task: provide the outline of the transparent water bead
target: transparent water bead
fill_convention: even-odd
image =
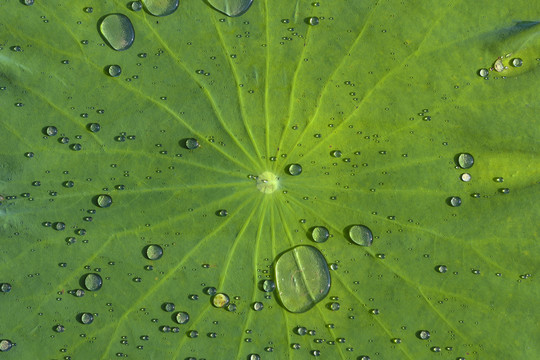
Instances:
[[[302,171],[302,166],[299,164],[291,164],[287,167],[287,171],[290,175],[295,176],[300,175]]]
[[[111,206],[112,202],[112,200],[111,196],[104,194],[97,196],[97,205],[101,208],[105,208]]]
[[[189,138],[184,140],[184,144],[183,144],[186,149],[193,150],[199,147],[200,145],[197,139],[193,138]]]
[[[349,236],[352,241],[357,244],[363,246],[371,246],[373,239],[373,235],[370,229],[363,225],[352,225],[349,230]]]
[[[466,169],[470,168],[472,167],[474,163],[474,159],[472,155],[468,153],[460,153],[458,157],[458,164],[461,168]]]
[[[274,291],[276,286],[275,287],[275,282],[271,280],[267,279],[262,282],[262,288],[264,292],[270,292]]]
[[[523,63],[522,59],[520,58],[516,58],[512,59],[512,66],[517,67],[521,67]]]
[[[208,5],[209,4],[217,10],[230,17],[234,17],[239,16],[245,13],[249,9],[252,4],[253,0],[207,0]]]
[[[91,313],[83,313],[80,315],[80,319],[81,323],[85,324],[85,325],[93,323],[94,317]]]
[[[309,25],[310,25],[314,26],[319,24],[319,22],[320,22],[318,17],[310,17],[308,20]]]
[[[426,340],[430,338],[430,332],[426,330],[422,330],[418,332],[418,337],[423,340]]]
[[[471,179],[471,175],[468,173],[462,173],[460,177],[462,181],[467,182],[469,182]]]
[[[84,276],[84,286],[87,290],[91,291],[95,291],[99,290],[102,286],[103,281],[102,278],[99,274],[93,273],[89,273]]]
[[[257,178],[257,189],[262,192],[266,194],[270,194],[276,191],[279,187],[279,179],[274,173],[267,171],[260,174]]]
[[[178,312],[176,315],[175,320],[177,323],[182,324],[186,324],[189,320],[189,314],[186,312]]]
[[[274,267],[277,292],[283,306],[289,311],[295,313],[306,312],[327,296],[331,285],[331,279],[326,260],[320,251],[312,246],[301,245],[293,248],[281,254],[276,262]]]
[[[46,129],[46,134],[49,136],[53,136],[57,135],[58,131],[56,127],[54,126],[48,126]]]
[[[312,233],[312,239],[316,242],[321,243],[326,241],[329,237],[329,232],[327,228],[322,226],[317,226],[313,228]]]
[[[129,4],[130,8],[134,11],[140,11],[142,8],[142,3],[139,1],[134,1]]]
[[[456,196],[452,196],[449,200],[449,202],[452,207],[456,207],[460,206],[462,202],[461,198]]]
[[[488,69],[483,68],[478,71],[478,75],[485,78],[485,77],[489,75],[489,73]]]
[[[107,67],[107,73],[112,77],[117,77],[121,74],[122,70],[120,66],[118,65],[111,65]]]
[[[101,34],[107,43],[115,50],[120,51],[125,50],[131,47],[134,41],[135,33],[133,26],[129,18],[122,14],[116,13],[112,14],[106,15],[101,22],[99,28]]]
[[[214,295],[212,299],[212,303],[215,307],[220,308],[222,308],[228,305],[230,301],[230,299],[228,295],[223,293],[219,293],[215,295]]]
[[[145,252],[147,259],[152,260],[157,260],[161,258],[163,254],[163,250],[161,246],[154,244],[147,246]]]
[[[7,339],[1,339],[0,342],[0,352],[4,352],[9,350],[11,349],[13,345],[12,341],[11,341]]]
[[[165,16],[171,14],[177,10],[179,4],[179,0],[142,0],[144,6],[149,13],[155,16]]]

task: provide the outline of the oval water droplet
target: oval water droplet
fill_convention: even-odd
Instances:
[[[426,340],[430,338],[430,332],[426,330],[422,330],[417,333],[417,335],[418,337],[423,340]]]
[[[474,163],[474,159],[472,155],[468,153],[460,153],[458,157],[458,164],[461,168],[466,169],[470,168],[472,167]]]
[[[319,22],[320,22],[318,17],[310,17],[308,20],[309,25],[310,25],[314,26],[319,24]]]
[[[274,267],[277,291],[282,304],[289,312],[298,313],[304,312],[310,309],[323,299],[328,294],[331,284],[331,280],[327,263],[321,252],[312,246],[301,245],[291,249],[281,254]]]
[[[301,174],[302,170],[302,168],[300,164],[290,164],[287,168],[288,173],[293,176],[296,176]]]
[[[485,77],[489,75],[489,71],[485,68],[483,68],[478,71],[478,75],[485,78]]]
[[[97,196],[97,205],[102,208],[105,208],[111,206],[112,202],[112,200],[111,196],[104,194]]]
[[[186,312],[178,312],[176,315],[175,319],[177,323],[182,324],[186,324],[189,320],[189,314]]]
[[[262,281],[262,288],[264,292],[270,292],[274,291],[275,287],[275,282],[269,279]]]
[[[177,10],[179,4],[179,0],[142,0],[145,8],[151,14],[155,16],[165,16],[171,14]]]
[[[219,308],[222,308],[228,305],[230,301],[229,296],[226,294],[222,293],[218,293],[212,297],[212,303],[215,307]]]
[[[354,225],[349,228],[349,238],[355,243],[362,246],[371,246],[373,239],[373,235],[371,230],[367,227],[363,225]]]
[[[217,10],[230,17],[234,17],[239,16],[245,13],[250,7],[253,1],[254,0],[207,0],[208,5],[209,4]]]
[[[514,58],[512,61],[512,65],[515,67],[521,67],[523,63],[522,59],[520,58]]]
[[[449,203],[452,207],[456,207],[460,206],[462,201],[460,197],[454,196],[453,196],[449,198]]]
[[[93,323],[94,317],[91,313],[83,313],[81,314],[80,315],[80,322],[85,325]]]
[[[315,242],[321,243],[326,241],[329,237],[329,232],[327,228],[322,226],[316,226],[318,227],[314,227],[311,234],[312,238]]]
[[[135,35],[133,26],[129,18],[122,14],[117,13],[106,15],[102,20],[99,27],[102,36],[105,40],[114,50],[121,51],[130,48],[134,41]]]
[[[7,339],[4,339],[0,340],[0,352],[4,352],[7,351],[11,349],[13,345],[12,341],[11,341]]]
[[[163,254],[163,250],[161,246],[154,244],[153,244],[146,247],[145,252],[147,259],[152,260],[157,260],[161,258]]]
[[[122,70],[120,66],[118,65],[111,65],[107,67],[107,73],[112,77],[117,77],[121,74]]]
[[[89,273],[84,276],[84,286],[87,290],[91,291],[95,291],[99,290],[102,286],[102,282],[103,282],[102,278],[99,274],[93,273]]]

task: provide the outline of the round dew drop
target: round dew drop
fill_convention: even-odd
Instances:
[[[485,78],[485,77],[489,75],[489,71],[487,69],[483,68],[478,71],[478,75]]]
[[[327,228],[322,226],[318,226],[313,228],[312,233],[312,239],[316,242],[320,243],[324,242],[328,239],[330,234]]]
[[[129,18],[125,15],[116,13],[117,14],[110,14],[104,17],[99,26],[100,32],[102,36],[113,49],[119,51],[125,50],[131,47],[134,41],[135,35],[133,26]]]
[[[142,8],[142,3],[139,1],[134,1],[130,3],[130,8],[134,11],[140,11]]]
[[[151,14],[155,16],[164,16],[169,15],[176,11],[179,5],[179,0],[143,0],[144,5],[147,11]]]
[[[193,150],[199,147],[200,146],[198,140],[194,138],[189,138],[185,140],[184,144],[185,148],[190,149],[188,150]]]
[[[423,340],[426,340],[430,338],[430,334],[429,331],[425,330],[422,330],[418,332],[418,337]]]
[[[458,157],[458,164],[461,168],[466,169],[470,168],[472,167],[474,163],[474,159],[472,155],[468,153],[460,153]]]
[[[460,197],[454,196],[452,196],[449,200],[449,202],[452,207],[456,207],[460,206],[462,201]]]
[[[186,312],[179,312],[176,314],[175,321],[179,324],[186,324],[189,320],[189,314]]]
[[[146,251],[145,252],[147,259],[152,260],[157,260],[161,258],[163,254],[163,250],[161,246],[154,244],[153,244],[146,247]]]
[[[101,276],[99,274],[93,273],[89,273],[84,276],[84,286],[87,290],[92,291],[96,291],[100,289],[101,289],[103,281]]]
[[[107,73],[112,77],[117,77],[121,74],[122,70],[120,66],[118,65],[111,65],[107,67]]]
[[[287,169],[288,173],[293,176],[296,176],[301,174],[302,170],[302,168],[300,164],[290,164]]]
[[[112,205],[112,200],[111,196],[104,194],[97,196],[97,205],[101,208],[106,208]]]
[[[212,305],[218,308],[222,308],[228,305],[230,301],[229,296],[223,293],[219,293],[215,295],[214,295],[212,299]]]
[[[252,306],[253,310],[258,311],[262,310],[264,306],[262,302],[254,302]]]
[[[46,129],[46,134],[49,136],[53,136],[57,135],[58,131],[56,127],[54,126],[48,126]]]
[[[7,339],[1,339],[0,342],[0,352],[4,352],[9,350],[11,349],[13,345],[12,341],[11,341]]]
[[[520,58],[514,58],[512,61],[512,66],[517,67],[521,67],[523,63],[522,59]]]
[[[274,281],[267,279],[262,282],[262,288],[264,292],[270,292],[274,291],[276,286]]]
[[[309,25],[315,26],[319,24],[319,22],[320,22],[318,17],[310,17],[308,20]]]
[[[349,230],[349,236],[352,241],[357,244],[363,246],[371,246],[373,241],[373,235],[370,229],[363,225],[352,225]]]
[[[91,313],[82,313],[80,317],[81,324],[82,323],[86,325],[93,323],[94,317]]]

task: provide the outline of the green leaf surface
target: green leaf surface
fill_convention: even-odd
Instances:
[[[133,359],[246,359],[253,353],[264,359],[310,359],[320,350],[320,359],[432,359],[533,359],[539,357],[538,297],[539,140],[540,3],[523,0],[498,3],[483,1],[319,1],[255,1],[244,15],[229,18],[212,7],[215,1],[183,0],[173,14],[157,18],[122,1],[38,1],[32,6],[0,0],[0,195],[0,282],[12,284],[11,292],[0,293],[0,336],[17,344],[0,355],[3,359],[110,359],[126,356]],[[263,293],[259,282],[274,278],[273,266],[279,255],[298,245],[314,245],[332,266],[330,295],[305,313],[290,313],[282,306],[278,293]],[[99,34],[99,20],[111,13],[127,14],[135,30],[135,43],[125,51],[114,51]],[[364,248],[349,240],[348,229],[358,223],[373,231],[373,244]],[[234,312],[212,306],[207,286],[227,294],[238,309]],[[77,298],[72,291],[82,288],[87,273],[100,273],[102,288]],[[175,324],[175,313],[162,309],[168,301],[191,316],[188,324]],[[318,244],[308,235],[314,226],[325,226],[333,236]],[[457,167],[456,158],[462,151],[474,155],[474,166],[466,170]],[[149,244],[159,244],[165,252],[159,260],[148,260],[143,252]],[[492,68],[500,55],[506,68],[483,79],[477,71]],[[97,207],[96,196],[110,194],[112,206]],[[303,173],[293,177],[285,171],[289,164],[301,164]],[[84,311],[94,314],[93,324],[83,325],[77,318]],[[107,75],[109,65],[120,65],[122,72],[117,78]],[[198,139],[199,148],[188,150],[184,145],[187,138]],[[459,208],[448,205],[451,195],[463,199]],[[262,182],[265,171],[278,177],[274,183]],[[58,134],[50,137],[43,132],[47,126],[56,126]],[[297,326],[315,331],[314,335],[297,335]],[[100,132],[89,132],[89,123],[100,123]],[[420,340],[419,330],[429,330],[429,340]],[[319,25],[308,25],[309,17],[319,17]],[[65,222],[64,231],[46,225]],[[459,179],[465,171],[472,176],[468,183]],[[524,62],[519,68],[510,63],[517,57]],[[65,332],[54,332],[56,324],[64,325]],[[330,309],[332,301],[340,304],[339,310]],[[178,333],[161,330],[178,326]],[[265,307],[255,312],[254,301]],[[436,271],[443,264],[448,272]],[[187,336],[194,329],[199,337]]]

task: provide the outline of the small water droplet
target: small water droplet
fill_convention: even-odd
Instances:
[[[96,291],[100,289],[101,289],[103,281],[101,276],[99,274],[93,273],[88,273],[90,274],[86,274],[83,278],[84,286],[87,290],[92,291]]]
[[[7,293],[11,291],[12,287],[12,285],[8,283],[1,283],[0,286],[0,291],[4,293]]]
[[[334,157],[338,158],[342,156],[342,152],[339,150],[335,150],[331,152],[331,155]]]
[[[175,304],[170,302],[167,302],[162,305],[162,309],[167,312],[171,312],[175,310]]]
[[[188,337],[193,338],[197,338],[199,334],[198,335],[198,331],[194,330],[192,330],[188,332]]]
[[[135,34],[133,26],[129,18],[125,15],[116,13],[107,15],[103,19],[99,27],[101,34],[105,40],[114,50],[121,51],[130,48],[134,41]]]
[[[327,241],[329,237],[329,232],[327,228],[323,226],[318,226],[314,227],[311,234],[314,241],[320,243]]]
[[[468,173],[462,173],[460,177],[462,181],[467,182],[469,182],[471,179],[471,175]]]
[[[109,65],[107,68],[107,73],[112,77],[117,77],[121,74],[122,70],[120,66],[118,65]]]
[[[101,128],[100,124],[98,123],[91,123],[87,125],[88,130],[94,133],[99,132]]]
[[[206,0],[210,5],[218,11],[230,17],[236,17],[241,15],[245,13],[249,9],[252,4],[253,0]]]
[[[449,198],[449,203],[452,207],[456,207],[460,206],[462,202],[461,198],[456,196],[453,196]]]
[[[224,209],[220,209],[222,210],[218,210],[216,214],[221,217],[226,217],[228,215],[228,211]]]
[[[448,270],[446,265],[440,265],[436,267],[437,272],[442,273],[446,273],[447,271]]]
[[[262,288],[264,292],[271,292],[275,290],[275,282],[272,280],[267,279],[262,281]]]
[[[7,339],[4,339],[0,340],[0,352],[4,352],[7,351],[11,349],[13,345],[12,341],[11,341]]]
[[[307,334],[307,328],[306,328],[302,326],[297,326],[294,330],[294,332],[298,335],[303,336]]]
[[[57,135],[58,131],[56,127],[54,126],[49,126],[45,129],[46,135],[50,136],[54,136]]]
[[[183,141],[183,145],[186,149],[193,150],[199,147],[200,146],[198,140],[194,138],[189,138],[184,140]]]
[[[422,330],[418,332],[418,337],[423,340],[426,340],[430,338],[430,332],[426,330]]]
[[[215,307],[219,308],[222,308],[228,305],[230,301],[229,296],[226,294],[222,293],[218,293],[212,297],[212,303]]]
[[[337,302],[331,302],[330,304],[329,302],[328,308],[333,311],[336,311],[340,309],[340,304]]]
[[[349,238],[355,243],[362,246],[371,246],[373,239],[373,235],[370,229],[363,225],[354,225],[349,228]]]
[[[140,11],[142,8],[142,3],[139,1],[132,1],[130,4],[130,8],[134,11]]]
[[[24,5],[29,6],[33,5],[34,4],[34,0],[24,0]]]
[[[515,67],[521,67],[523,63],[522,59],[520,58],[514,58],[512,61],[512,65]]]
[[[504,194],[509,194],[510,190],[509,188],[501,188],[499,191]]]
[[[252,305],[253,310],[258,311],[262,310],[263,308],[264,307],[262,302],[254,302]]]
[[[98,195],[97,200],[97,206],[99,206],[101,208],[105,208],[110,207],[112,203],[112,199],[111,196],[104,194],[100,195]]]
[[[319,22],[320,22],[318,17],[310,17],[308,20],[309,25],[315,26],[319,24]]]
[[[81,323],[86,325],[91,324],[94,320],[94,316],[90,313],[83,313],[81,314],[80,315],[80,321]]]
[[[300,164],[290,164],[287,169],[288,173],[293,176],[296,176],[301,174],[302,170],[302,168]]]
[[[484,78],[489,75],[489,73],[488,69],[484,68],[480,68],[482,69],[478,70],[478,75]]]
[[[151,14],[155,16],[165,16],[171,14],[177,10],[179,4],[179,0],[142,0],[147,11]]]
[[[175,317],[175,321],[179,324],[186,324],[189,320],[189,314],[186,312],[185,312],[181,311],[183,312],[178,312]]]

